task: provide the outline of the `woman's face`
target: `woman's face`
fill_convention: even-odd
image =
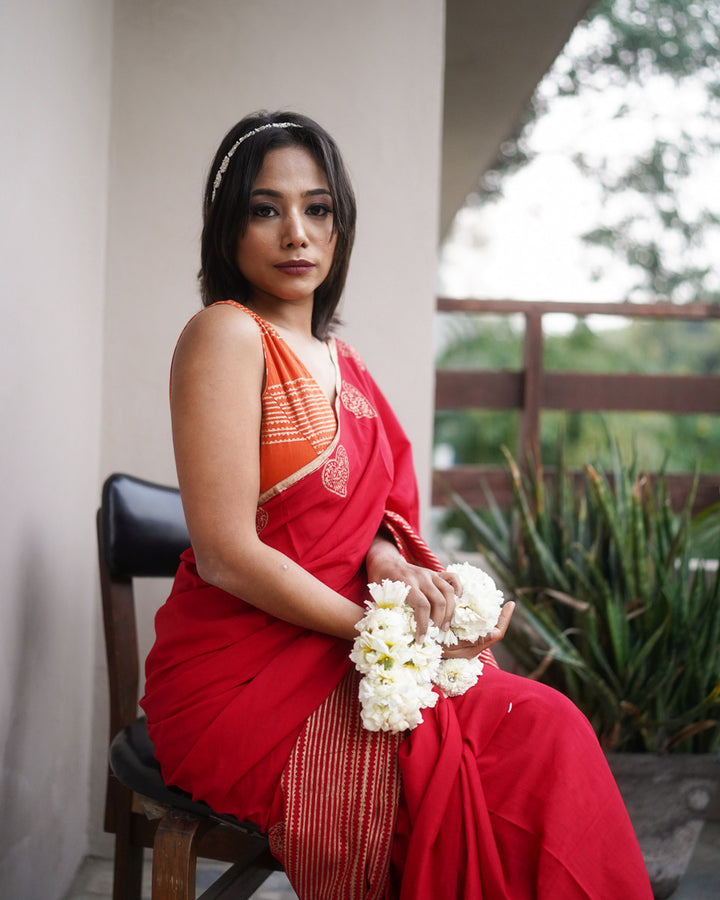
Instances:
[[[333,201],[325,173],[306,149],[296,146],[273,149],[266,155],[251,192],[249,221],[245,233],[238,238],[237,253],[238,267],[251,286],[250,303],[311,301],[315,290],[326,278],[332,265],[336,241],[333,231]]]

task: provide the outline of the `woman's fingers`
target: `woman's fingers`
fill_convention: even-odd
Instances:
[[[439,572],[409,563],[395,551],[391,556],[388,549],[391,545],[384,541],[377,541],[373,546],[374,551],[368,558],[368,576],[373,581],[380,581],[385,578],[405,582],[410,588],[406,601],[413,611],[416,622],[416,640],[422,641],[426,635],[430,624],[434,624],[443,631],[448,630],[454,613],[457,598],[462,596],[462,585],[458,575],[445,571]]]
[[[451,593],[448,594],[447,589],[443,588],[447,600],[445,614],[444,618],[437,623],[442,631],[447,631],[450,627],[457,600],[462,597],[463,591],[462,583],[456,574],[447,572],[437,573],[443,584],[448,586]]]
[[[479,648],[478,652],[491,647],[502,640],[506,633],[515,608],[515,601],[508,601],[502,607],[498,622],[491,632],[477,642]]]
[[[438,601],[437,606],[431,615],[433,622],[443,631],[448,630],[454,613],[457,597],[463,592],[458,578],[450,573],[442,572],[433,574],[433,582],[435,587],[442,599]]]
[[[417,581],[412,587],[407,599],[407,603],[413,610],[416,622],[416,640],[423,641],[431,621],[443,631],[448,629],[454,612],[457,589],[461,590],[458,579],[450,573],[422,570]]]
[[[415,639],[420,642],[424,640],[431,622],[439,627],[441,631],[447,631],[450,627],[457,599],[462,596],[462,586],[459,579],[454,573],[433,571],[415,567],[407,602],[413,611],[416,623]],[[489,634],[470,645],[460,645],[445,653],[449,656],[473,656],[501,641],[506,634],[515,606],[514,601],[508,601],[503,605],[497,624]]]
[[[415,588],[411,588],[406,601],[411,608],[414,616],[416,625],[415,636],[415,640],[421,644],[424,640],[429,627],[432,607],[430,603],[422,592]]]
[[[467,643],[463,643],[449,647],[445,646],[442,653],[443,658],[464,658],[471,659],[478,656],[482,649],[477,646],[477,643]]]
[[[445,571],[436,574],[450,585],[453,590],[455,598],[461,598],[463,594],[463,588],[462,583],[458,575],[454,573]]]
[[[497,625],[488,635],[473,642],[462,641],[451,647],[444,647],[443,656],[447,658],[472,658],[501,641],[506,634],[515,606],[514,601],[508,601],[503,605]]]
[[[497,625],[495,630],[499,633],[492,643],[497,643],[503,639],[506,633],[515,608],[515,601],[508,601],[503,605]]]

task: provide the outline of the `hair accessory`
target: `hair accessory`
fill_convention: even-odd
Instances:
[[[277,123],[273,122],[262,125],[243,134],[232,146],[228,152],[224,157],[219,167],[213,183],[213,189],[210,203],[214,202],[215,197],[221,183],[223,176],[227,169],[231,159],[240,145],[247,139],[256,134],[271,128],[279,128],[283,129],[297,127],[302,127],[299,123],[285,122]]]

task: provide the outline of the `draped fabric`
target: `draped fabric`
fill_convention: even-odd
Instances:
[[[185,788],[217,809],[269,828],[283,771],[302,728],[351,667],[348,642],[286,623],[207,583],[198,576],[191,548],[183,554],[171,595],[155,616],[156,640],[146,662],[146,689],[141,702],[165,781]],[[335,342],[339,387],[335,408],[337,430],[331,442],[295,479],[291,478],[258,507],[256,522],[260,538],[295,561],[327,585],[361,606],[367,596],[364,558],[388,510],[400,516],[417,529],[417,496],[410,446],[396,418],[355,352],[340,340]]]
[[[651,892],[638,846],[615,784],[588,722],[566,698],[546,687],[486,666],[477,685],[460,698],[439,698],[436,708],[423,711],[424,722],[405,737],[366,733],[358,726],[356,680],[349,658],[350,643],[288,624],[201,580],[190,549],[183,554],[172,593],[156,616],[156,641],[146,663],[146,692],[142,702],[165,780],[190,791],[219,811],[254,821],[269,832],[272,848],[283,862],[301,900],[373,900],[384,895],[389,900],[580,900],[650,900]],[[296,473],[263,493],[256,520],[260,539],[284,553],[330,587],[361,605],[367,596],[364,557],[378,532],[393,540],[408,559],[435,569],[438,563],[417,536],[417,494],[409,444],[389,406],[352,349],[338,340],[334,352],[338,374],[335,435]],[[262,332],[267,361],[268,341],[277,341],[271,332]]]
[[[359,675],[351,669],[321,707],[311,717],[296,743],[283,776],[282,786],[284,798],[283,818],[271,826],[271,847],[281,861],[298,897],[318,900],[382,900],[386,893],[394,826],[400,795],[400,777],[397,755],[401,735],[366,731],[362,725],[358,695]]]
[[[423,724],[405,736],[398,753],[403,789],[398,810],[387,900],[435,900],[440,897],[458,900],[569,900],[630,898],[638,900],[652,896],[644,863],[620,794],[589,722],[567,698],[544,685],[500,671],[490,650],[480,654],[485,666],[478,684],[463,696],[450,699],[441,696],[434,708],[423,711]],[[434,569],[442,568],[434,555],[402,517],[388,511],[381,527],[409,561]]]
[[[440,699],[434,709],[423,712],[425,721],[403,741],[398,754],[404,789],[395,830],[388,900],[434,900],[439,897],[467,900],[652,900],[647,872],[626,810],[591,726],[569,699],[544,685],[486,666],[476,686],[459,698]]]

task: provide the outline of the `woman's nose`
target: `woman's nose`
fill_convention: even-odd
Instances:
[[[287,247],[300,246],[305,246],[307,242],[307,237],[301,215],[297,214],[291,214],[286,218],[283,239],[283,246]]]

